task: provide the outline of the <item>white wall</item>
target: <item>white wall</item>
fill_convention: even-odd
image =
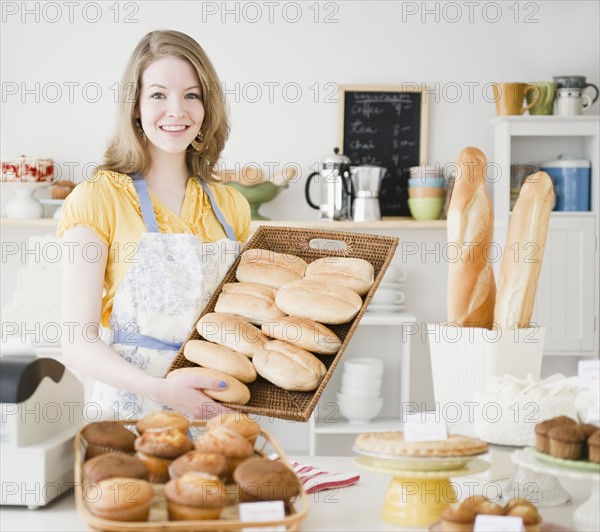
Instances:
[[[452,162],[465,145],[477,145],[492,157],[492,133],[488,122],[496,112],[483,88],[488,82],[547,80],[557,74],[580,74],[599,85],[599,6],[598,2],[552,1],[516,2],[435,2],[349,1],[321,2],[317,11],[316,2],[126,2],[115,9],[116,2],[80,2],[69,7],[58,2],[3,2],[2,59],[3,102],[1,132],[3,157],[20,153],[52,157],[68,171],[68,163],[77,164],[73,178],[79,181],[84,164],[100,161],[115,120],[114,84],[118,82],[132,48],[147,31],[162,28],[180,29],[196,38],[210,55],[229,95],[233,130],[223,158],[229,164],[298,162],[304,175],[261,211],[275,219],[308,219],[316,216],[303,200],[303,186],[310,167],[338,143],[338,103],[330,84],[373,84],[426,83],[431,89],[429,129],[429,161]],[[254,103],[257,85],[262,88],[262,96]],[[300,88],[300,99],[294,104],[295,89]],[[275,84],[271,103],[268,84]],[[97,87],[102,91],[94,104]],[[590,112],[598,114],[598,102]]]

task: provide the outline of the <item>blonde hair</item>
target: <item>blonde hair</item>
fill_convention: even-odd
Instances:
[[[202,148],[199,152],[190,145],[186,152],[186,163],[192,174],[206,181],[215,181],[211,174],[219,159],[229,134],[229,124],[220,81],[212,64],[204,51],[196,41],[184,33],[171,30],[160,30],[151,32],[144,36],[132,53],[122,78],[117,113],[117,123],[116,130],[108,145],[104,155],[104,161],[96,171],[105,170],[128,174],[147,171],[150,166],[151,158],[145,142],[139,132],[135,114],[138,104],[142,75],[150,63],[160,58],[171,56],[186,60],[194,67],[197,72],[202,90],[202,99],[205,111],[205,115],[201,130],[203,134]]]

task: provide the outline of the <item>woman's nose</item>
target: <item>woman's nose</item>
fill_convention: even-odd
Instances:
[[[186,111],[185,108],[184,103],[176,99],[172,99],[168,107],[167,111],[167,115],[176,118],[178,118],[185,115]]]

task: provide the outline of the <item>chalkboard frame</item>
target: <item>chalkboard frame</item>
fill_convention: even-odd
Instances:
[[[428,88],[424,85],[417,85],[413,83],[399,85],[341,85],[338,87],[339,91],[339,130],[340,139],[339,144],[341,150],[344,145],[346,92],[373,92],[422,93]],[[419,142],[419,153],[420,165],[427,164],[428,148],[428,98],[421,97],[420,129]]]

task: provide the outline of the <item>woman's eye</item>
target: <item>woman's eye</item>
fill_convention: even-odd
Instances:
[[[186,95],[186,98],[193,99],[201,99],[201,98],[198,94],[194,93],[190,93]]]
[[[153,93],[151,96],[152,99],[160,99],[164,97],[165,96],[161,93],[157,92],[158,93]]]

